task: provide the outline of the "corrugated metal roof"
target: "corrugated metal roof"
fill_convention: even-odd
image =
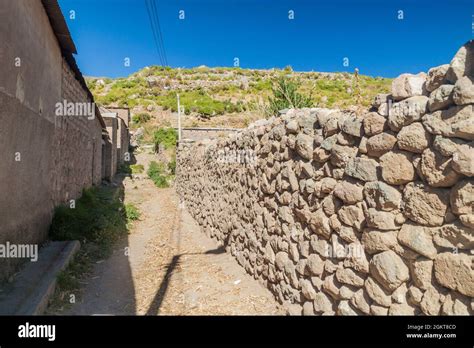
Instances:
[[[91,101],[94,102],[94,98],[88,87],[73,55],[77,53],[77,50],[60,7],[57,0],[41,0],[43,6],[50,21],[51,26],[60,46],[62,54],[64,58],[73,72],[76,78],[88,95]],[[96,114],[103,128],[106,127],[105,123],[100,114],[99,110],[96,105]]]

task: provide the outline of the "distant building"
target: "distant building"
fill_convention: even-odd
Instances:
[[[116,112],[118,117],[122,119],[124,122],[127,128],[128,128],[131,121],[131,116],[130,109],[128,108],[116,107],[112,107],[108,106],[105,108],[111,112]]]
[[[118,121],[115,113],[103,113],[103,117],[106,125],[106,129],[109,136],[109,140],[106,144],[105,151],[104,150],[105,158],[105,173],[104,178],[111,181],[115,175],[117,171],[118,165],[117,152],[118,154],[117,147]]]
[[[117,132],[115,149],[116,147],[116,157],[117,165],[119,166],[124,163],[130,161],[130,156],[129,152],[130,142],[129,124],[130,120],[130,110],[127,108],[104,107],[100,107],[101,112],[104,117],[112,117],[116,118],[117,122],[117,127],[116,132]]]

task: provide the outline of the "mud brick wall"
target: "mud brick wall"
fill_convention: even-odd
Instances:
[[[378,95],[371,110],[362,115],[321,108],[291,110],[281,116],[257,122],[245,130],[225,138],[180,145],[177,154],[177,190],[186,207],[208,235],[218,240],[253,277],[260,280],[291,313],[311,315],[430,315],[473,314],[474,282],[473,262],[474,230],[474,90],[472,82],[474,75],[474,45],[472,41],[459,50],[452,62],[417,75],[405,74],[394,80],[391,95]]]
[[[128,128],[125,122],[122,118],[118,117],[117,118],[117,126],[118,124],[117,133],[117,160],[119,164],[119,165],[125,163],[126,155],[129,151],[129,135]],[[128,158],[130,158],[130,154],[129,153]]]
[[[118,125],[119,119],[116,117],[105,116],[104,121],[106,125],[106,128],[110,138],[110,142],[106,142],[105,157],[106,155],[105,166],[105,176],[108,180],[112,180],[117,171],[118,165],[118,151],[117,147],[118,131]]]
[[[102,128],[96,114],[95,119],[88,119],[88,116],[70,115],[68,116],[56,116],[55,121],[54,152],[52,178],[54,201],[55,205],[63,203],[69,199],[75,199],[81,196],[83,188],[92,186],[94,184],[100,184],[102,177],[101,167],[102,145]],[[65,100],[69,103],[88,103],[92,102],[88,97],[86,92],[74,76],[68,64],[63,59],[62,70],[61,101]]]
[[[0,74],[0,243],[27,244],[41,244],[47,239],[49,227],[55,206],[79,196],[82,189],[100,181],[101,173],[101,126],[99,120],[90,121],[72,116],[56,117],[56,103],[61,103],[65,99],[69,102],[91,102],[66,63],[47,14],[41,1],[3,1],[1,6],[0,39],[2,43]],[[0,281],[8,278],[22,261],[17,259],[0,259]]]

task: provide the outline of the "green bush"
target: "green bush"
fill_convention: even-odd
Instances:
[[[139,174],[144,172],[144,166],[140,164],[133,164],[135,165],[130,165],[131,173],[134,174]]]
[[[341,80],[322,80],[322,79],[316,81],[316,86],[317,90],[325,91],[338,92],[343,92],[345,93],[348,86],[345,81]]]
[[[272,88],[273,97],[269,97],[269,108],[268,113],[271,115],[276,115],[281,110],[287,108],[296,108],[311,107],[313,103],[310,96],[305,96],[299,93],[298,90],[302,84],[300,82],[286,77],[281,76],[275,83]]]
[[[141,113],[133,115],[132,120],[134,123],[139,124],[148,122],[151,118],[150,114],[146,113]]]
[[[156,151],[162,143],[165,149],[169,149],[175,147],[176,147],[177,139],[178,139],[178,135],[177,131],[173,128],[161,128],[154,132],[153,138]]]
[[[81,240],[81,248],[66,269],[60,272],[54,295],[47,312],[61,311],[69,306],[69,301],[64,301],[71,294],[78,294],[85,275],[92,271],[94,264],[98,261],[110,256],[114,242],[127,234],[127,220],[135,218],[137,211],[124,207],[119,198],[122,191],[117,188],[100,187],[84,190],[82,196],[76,202],[74,207],[64,205],[56,208],[49,233],[52,240]]]
[[[180,104],[184,109],[185,114],[188,115],[193,112],[205,117],[210,117],[216,115],[222,115],[226,112],[236,112],[236,106],[227,100],[225,102],[214,99],[201,89],[190,91],[180,93]],[[169,109],[174,112],[177,112],[177,98],[175,92],[171,92],[164,96],[159,96],[157,101],[165,110]]]
[[[130,203],[125,205],[125,214],[128,222],[135,221],[139,219],[141,215],[141,214],[139,211],[133,204]]]
[[[256,92],[267,91],[271,91],[272,87],[272,84],[270,79],[263,80],[259,78],[258,79],[255,83],[251,84],[251,89],[252,87],[255,91]]]
[[[115,188],[93,188],[84,190],[82,196],[75,203],[75,208],[68,205],[61,205],[56,208],[49,233],[52,240],[79,240],[82,242],[92,242],[98,244],[100,253],[107,253],[110,249],[112,243],[122,235],[127,234],[126,218],[122,204],[118,198],[119,189]]]
[[[158,163],[154,161],[152,161],[149,166],[149,168],[147,174],[157,187],[162,188],[170,187],[166,176],[164,173],[165,169],[163,163]]]

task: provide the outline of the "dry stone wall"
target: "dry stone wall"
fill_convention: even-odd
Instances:
[[[474,282],[473,260],[474,232],[474,41],[460,48],[451,63],[417,75],[405,74],[394,80],[391,95],[379,95],[370,111],[361,116],[342,111],[318,108],[291,110],[280,116],[252,124],[248,129],[225,138],[180,145],[177,154],[177,190],[190,212],[208,235],[217,239],[249,273],[268,287],[280,302],[286,305],[290,313],[310,315],[466,315],[473,314]]]

